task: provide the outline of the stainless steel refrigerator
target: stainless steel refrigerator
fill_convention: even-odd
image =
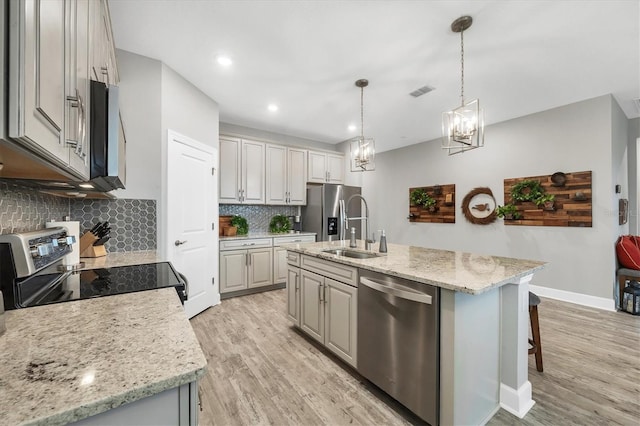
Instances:
[[[349,217],[361,217],[361,199],[355,198],[347,206],[346,203],[353,194],[361,194],[361,188],[359,187],[331,184],[308,184],[307,185],[307,205],[302,207],[302,230],[309,232],[316,232],[316,241],[332,241],[350,238],[350,229],[344,229],[344,221],[345,209]],[[362,240],[360,220],[349,221],[349,228],[356,227],[356,237]]]

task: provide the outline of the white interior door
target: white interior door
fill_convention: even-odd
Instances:
[[[189,318],[220,302],[218,284],[215,279],[218,275],[218,234],[217,173],[213,173],[217,162],[217,149],[193,140],[169,130],[168,134],[167,187],[167,241],[166,254],[176,269],[188,279],[188,299],[185,303],[185,310]]]

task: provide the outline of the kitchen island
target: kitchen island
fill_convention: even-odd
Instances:
[[[522,418],[533,405],[531,385],[528,378],[528,285],[535,272],[545,266],[544,262],[392,244],[388,244],[388,252],[368,258],[353,258],[334,251],[349,249],[347,241],[292,244],[286,246],[293,259],[292,267],[298,266],[304,282],[306,276],[325,282],[323,289],[306,293],[302,282],[299,303],[313,309],[307,310],[315,315],[315,301],[319,299],[329,328],[323,331],[324,346],[358,369],[356,353],[362,348],[352,347],[356,330],[354,311],[355,307],[346,295],[351,287],[350,299],[357,299],[358,275],[370,271],[433,286],[439,289],[439,368],[438,423],[448,425],[485,424],[501,407]],[[313,326],[306,326],[310,314],[301,313],[289,304],[289,317],[299,316],[299,327],[309,335],[321,341]],[[290,275],[289,300],[293,297],[293,286],[298,286],[295,268]],[[335,322],[349,317],[349,327],[338,326]],[[364,250],[362,241],[358,241],[356,252],[374,254]],[[344,308],[331,308],[334,299]]]
[[[77,421],[81,424],[134,424],[160,422],[164,424],[197,424],[197,379],[205,374],[206,360],[174,288],[166,288],[9,311],[5,313],[7,330],[0,338],[0,424],[26,424],[59,425]]]

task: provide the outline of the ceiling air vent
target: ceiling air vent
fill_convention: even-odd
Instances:
[[[414,97],[418,97],[434,90],[436,88],[426,85],[422,87],[418,89],[417,89],[410,93],[410,95]]]

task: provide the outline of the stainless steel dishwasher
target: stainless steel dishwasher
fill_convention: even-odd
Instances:
[[[360,270],[360,281],[358,291],[358,372],[431,425],[437,425],[439,417],[439,288],[416,282],[364,270]]]

